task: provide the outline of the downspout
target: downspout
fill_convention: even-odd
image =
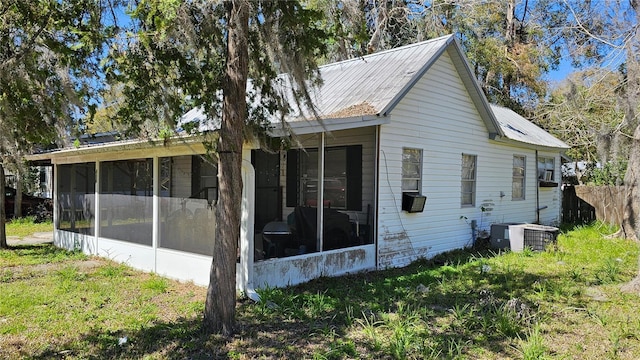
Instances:
[[[380,132],[381,126],[377,125],[375,128],[375,145],[376,153],[375,160],[374,185],[374,207],[372,215],[374,217],[369,230],[373,239],[375,248],[375,269],[379,271],[379,250],[378,231],[379,199],[379,188],[380,166]]]
[[[537,171],[539,161],[538,156],[538,151],[536,148],[535,153],[535,170],[536,168],[535,177],[536,201],[536,224],[540,224],[540,196],[539,189],[540,189],[538,177],[538,169]]]

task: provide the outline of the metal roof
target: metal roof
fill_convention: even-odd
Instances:
[[[453,36],[446,36],[430,40],[372,54],[357,58],[326,65],[319,68],[323,82],[322,86],[312,93],[314,103],[321,118],[344,118],[354,116],[377,115],[386,115],[391,109],[422,76],[430,66],[453,40]]]
[[[491,108],[504,134],[507,139],[529,144],[540,146],[563,149],[568,149],[571,147],[536,125],[510,109],[500,106],[491,104]]]
[[[272,136],[281,136],[292,132],[299,135],[324,131],[331,131],[385,124],[390,122],[390,114],[394,108],[440,57],[444,52],[448,52],[460,77],[489,132],[491,139],[513,141],[534,146],[568,149],[569,146],[509,109],[489,104],[473,74],[459,44],[453,35],[437,38],[319,67],[320,74],[323,81],[319,87],[310,90],[318,118],[308,109],[304,109],[287,117],[287,124],[278,123],[279,116],[274,116]],[[200,108],[194,108],[183,115],[178,126],[195,121],[200,132],[219,129],[221,119],[209,119]],[[282,91],[291,95],[294,88],[284,75],[281,79]],[[252,91],[252,86],[249,80],[248,91]]]

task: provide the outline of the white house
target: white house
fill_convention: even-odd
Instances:
[[[294,136],[301,147],[270,153],[253,144],[245,144],[243,172],[243,214],[236,288],[251,293],[254,287],[293,285],[319,277],[408,265],[411,261],[471,245],[479,232],[488,229],[492,223],[513,222],[559,223],[560,216],[560,155],[568,146],[509,109],[490,105],[482,93],[454,36],[448,36],[321,67],[324,83],[314,94],[320,121],[291,117],[288,128],[274,122],[273,137]],[[32,160],[50,159],[55,167],[55,245],[115,259],[141,269],[204,285],[208,283],[215,223],[211,209],[217,198],[216,165],[207,158],[200,137],[179,137],[165,141],[120,141],[60,150],[31,156]],[[196,108],[184,116],[183,121],[205,120],[201,112]],[[317,211],[317,204],[323,204],[324,211]]]

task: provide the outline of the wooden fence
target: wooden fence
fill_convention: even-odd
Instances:
[[[626,194],[623,186],[589,186],[579,185],[577,186],[565,186],[563,193],[563,212],[562,221],[565,223],[588,223],[597,220],[613,224],[620,224],[624,213],[624,207]]]

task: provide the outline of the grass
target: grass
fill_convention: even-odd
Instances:
[[[124,265],[44,246],[26,247],[0,252],[0,358],[17,358],[198,359],[466,359],[601,359],[640,359],[640,315],[637,311],[638,296],[619,292],[619,287],[637,273],[638,246],[630,241],[604,238],[616,229],[599,224],[567,229],[560,235],[557,248],[545,252],[499,253],[488,251],[458,251],[417,262],[408,267],[336,278],[322,278],[300,286],[282,289],[268,288],[260,290],[262,301],[256,304],[242,298],[237,305],[238,333],[231,339],[203,335],[200,325],[206,289],[133,270]]]
[[[9,220],[6,225],[6,231],[8,236],[17,236],[21,238],[39,232],[53,232],[53,223],[50,221],[39,223],[34,223],[34,217],[25,217],[23,218],[18,218]]]

